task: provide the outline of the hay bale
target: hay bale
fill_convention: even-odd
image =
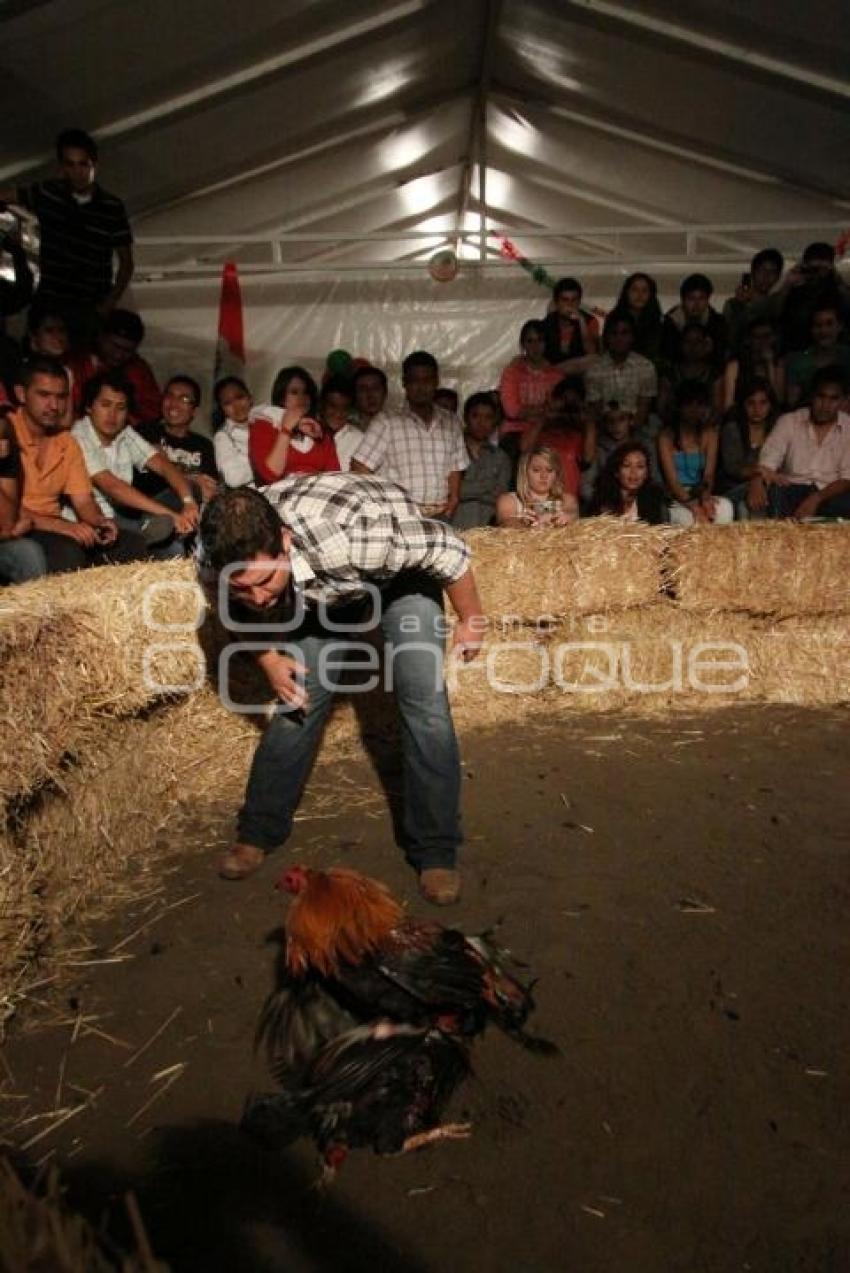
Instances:
[[[662,557],[671,532],[666,528],[627,524],[612,517],[592,518],[564,528],[538,531],[490,529],[471,531],[465,537],[473,552],[473,565],[484,609],[490,617],[513,616],[535,623],[542,616],[581,615],[645,605],[657,600],[662,584]]]
[[[119,1251],[114,1242],[106,1239],[83,1217],[72,1210],[65,1199],[57,1170],[52,1166],[38,1188],[27,1189],[7,1158],[0,1161],[0,1268],[11,1273],[40,1270],[56,1273],[150,1273],[167,1273],[168,1266],[155,1259],[135,1200],[127,1197],[127,1207],[136,1242],[136,1251],[131,1254]]]
[[[582,633],[573,626],[554,630],[548,639],[551,690],[547,692],[547,709],[557,714],[573,711],[627,711],[639,715],[678,711],[698,712],[747,703],[784,703],[806,706],[840,705],[850,701],[850,639],[844,619],[837,617],[776,621],[738,613],[700,613],[683,610],[668,600],[643,610],[595,617],[591,630]]]
[[[850,526],[838,524],[799,524],[787,522],[745,522],[726,527],[698,527],[670,537],[667,564],[669,582],[679,605],[691,611],[737,611],[779,617],[850,613]]]

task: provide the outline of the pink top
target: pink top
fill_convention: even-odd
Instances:
[[[499,390],[504,416],[500,432],[502,436],[513,433],[524,433],[531,420],[518,418],[522,410],[540,408],[540,415],[550,398],[552,389],[563,379],[563,372],[548,364],[535,368],[523,357],[517,357],[505,368],[500,379]]]

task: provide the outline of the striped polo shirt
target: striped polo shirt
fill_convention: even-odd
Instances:
[[[95,184],[90,195],[82,199],[74,196],[68,184],[60,179],[51,179],[18,190],[18,201],[36,215],[40,228],[40,292],[62,301],[98,300],[109,292],[113,284],[113,254],[116,249],[132,243],[132,235],[124,206],[121,200]]]

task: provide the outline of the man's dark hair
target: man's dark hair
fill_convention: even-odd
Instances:
[[[87,412],[96,400],[103,388],[108,388],[125,396],[129,410],[132,411],[134,407],[134,401],[132,387],[119,372],[111,371],[104,371],[94,376],[86,382],[83,393],[82,405]]]
[[[816,260],[820,261],[822,260],[834,263],[836,254],[835,249],[831,244],[824,242],[815,242],[808,245],[803,252],[802,261],[804,265]]]
[[[839,365],[830,365],[817,369],[811,381],[810,392],[811,396],[828,385],[834,385],[839,387],[844,394],[848,390],[848,377],[844,369]]]
[[[104,333],[115,335],[139,345],[144,339],[145,331],[144,323],[138,314],[127,309],[117,308],[112,311],[105,320],[103,327]]]
[[[81,129],[71,128],[59,133],[55,141],[57,158],[61,163],[65,149],[72,148],[83,150],[95,164],[98,160],[98,149],[97,144],[90,134]]]
[[[388,392],[388,379],[385,372],[380,368],[373,366],[361,366],[355,371],[350,382],[353,390],[355,390],[360,380],[368,376],[375,376],[379,378],[385,392]]]
[[[403,361],[402,366],[402,381],[404,382],[408,377],[410,372],[417,367],[424,367],[433,370],[436,375],[439,376],[439,368],[436,358],[428,352],[423,350],[417,350],[408,355]]]
[[[205,505],[200,522],[200,533],[204,563],[217,572],[234,563],[250,561],[261,553],[276,556],[280,553],[282,523],[276,509],[258,492],[246,486],[220,492]]]
[[[468,423],[470,412],[477,407],[482,406],[488,407],[494,411],[496,424],[501,422],[503,415],[501,401],[497,391],[482,391],[474,393],[465,400],[463,407],[463,420]]]
[[[528,335],[534,333],[545,339],[546,335],[546,328],[544,322],[538,319],[530,319],[525,321],[521,326],[519,340],[521,345]]]
[[[283,408],[287,391],[291,382],[296,379],[300,379],[307,388],[309,400],[308,414],[314,416],[318,409],[318,388],[312,375],[303,367],[299,365],[292,365],[281,368],[277,373],[271,389],[271,401],[272,405]]]
[[[586,397],[586,387],[583,377],[577,376],[568,376],[557,382],[551,392],[551,398],[560,398],[571,392],[576,394],[583,402]]]
[[[572,277],[563,277],[556,282],[553,288],[553,300],[557,300],[560,295],[569,292],[577,292],[580,300],[583,296],[583,288],[579,281]]]
[[[330,394],[339,394],[345,396],[349,401],[353,401],[353,391],[351,379],[342,375],[336,374],[331,376],[323,383],[320,393],[320,403],[324,403]]]
[[[435,399],[442,395],[448,398],[453,404],[451,410],[456,414],[459,403],[459,396],[457,391],[447,386],[439,386],[435,395]]]
[[[25,388],[29,386],[36,376],[43,375],[61,379],[68,383],[68,373],[59,359],[44,355],[39,355],[27,359],[21,367],[17,382]]]
[[[200,384],[192,377],[187,374],[180,373],[176,373],[169,378],[164,387],[163,393],[168,391],[174,384],[183,384],[188,386],[192,390],[194,399],[194,406],[200,405],[202,395]]]
[[[633,337],[636,336],[637,328],[635,321],[630,313],[616,309],[609,314],[604,329],[604,334],[607,338],[615,327],[622,325],[626,325],[631,330]]]
[[[690,294],[697,291],[705,292],[709,295],[713,294],[714,289],[713,284],[709,278],[705,275],[700,273],[695,273],[686,277],[682,282],[680,286],[680,295],[681,299]]]
[[[751,271],[755,271],[761,264],[774,264],[778,269],[780,273],[784,270],[785,263],[783,254],[777,248],[766,248],[757,252],[753,257],[751,263]]]
[[[52,303],[49,299],[37,299],[30,307],[27,317],[27,327],[30,334],[34,334],[46,319],[61,320],[67,331],[67,317],[60,303]]]

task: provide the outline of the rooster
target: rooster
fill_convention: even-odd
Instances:
[[[469,1125],[440,1122],[449,1098],[470,1071],[470,1041],[492,1021],[525,1046],[540,1052],[557,1052],[554,1045],[527,1033],[524,1025],[534,1005],[530,990],[509,973],[507,957],[486,938],[469,937],[435,923],[411,920],[382,883],[341,867],[322,872],[298,866],[287,869],[276,886],[294,896],[286,921],[286,949],[279,984],[265,1004],[256,1033],[281,1092],[252,1099],[243,1119],[243,1128],[267,1147],[281,1147],[302,1135],[312,1136],[324,1159],[324,1179],[329,1181],[350,1148],[370,1146],[378,1153],[404,1152],[440,1140],[468,1136]]]
[[[544,1052],[558,1051],[546,1041],[530,1035],[523,1029],[534,1004],[530,986],[523,986],[509,970],[509,958],[485,936],[470,937],[434,922],[410,919],[384,884],[349,869],[333,868],[323,872],[295,865],[283,873],[276,886],[294,897],[286,921],[286,967],[290,978],[324,986],[340,1006],[370,1020],[383,1016],[415,1026],[433,1026],[454,1037],[475,1037],[491,1022],[529,1049]]]

